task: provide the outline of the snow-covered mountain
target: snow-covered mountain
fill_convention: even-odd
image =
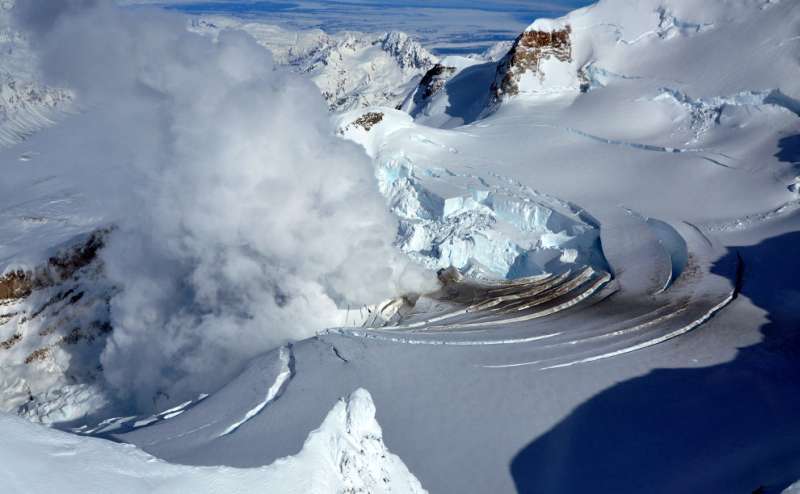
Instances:
[[[606,87],[613,81],[616,86],[650,86],[651,97],[660,101],[674,100],[677,105],[694,106],[688,126],[700,129],[717,114],[705,103],[692,104],[691,88],[719,103],[710,105],[718,110],[730,102],[730,107],[760,105],[767,98],[773,106],[785,107],[796,113],[796,98],[785,96],[796,91],[792,82],[777,83],[776,75],[795,62],[791,59],[763,72],[750,70],[749,64],[737,69],[730,66],[730,58],[721,56],[712,50],[697,53],[688,61],[676,62],[693,39],[723,41],[738,27],[749,22],[753,12],[761,12],[780,7],[779,2],[734,2],[726,14],[715,4],[698,10],[690,3],[676,2],[663,5],[650,3],[631,4],[623,21],[616,4],[603,2],[574,12],[558,21],[538,20],[516,39],[506,54],[496,62],[478,63],[442,63],[450,66],[436,82],[436,91],[423,89],[416,91],[429,96],[403,107],[422,122],[434,126],[468,123],[496,111],[503,101],[519,100],[540,101],[556,98],[575,98],[580,93]],[[794,37],[791,23],[785,22],[780,34],[760,34],[763,44],[745,45],[743,58],[764,59],[760,55],[767,45],[785,49]],[[676,72],[691,71],[699,67],[701,59],[707,73],[703,79],[681,78]],[[715,66],[725,72],[725,76],[709,68]],[[771,36],[784,41],[773,42]]]
[[[587,492],[781,492],[800,477],[797,338],[800,152],[800,7],[792,0],[603,0],[558,19],[537,19],[513,42],[481,55],[435,58],[402,34],[291,32],[257,22],[211,17],[194,20],[189,27],[232,51],[211,71],[248,84],[204,101],[199,110],[158,128],[180,143],[152,156],[181,157],[188,147],[191,165],[215,156],[211,169],[188,167],[184,174],[156,173],[159,213],[184,206],[202,213],[144,232],[223,231],[231,243],[213,242],[213,234],[169,238],[151,276],[131,292],[124,275],[109,272],[107,243],[117,239],[116,254],[145,260],[137,237],[109,226],[107,197],[94,198],[60,163],[73,127],[94,122],[91,108],[0,150],[5,170],[0,251],[0,401],[3,409],[89,437],[74,437],[1,416],[3,462],[2,483],[44,493],[48,487],[28,483],[47,467],[45,454],[69,460],[47,474],[83,490],[90,481],[140,491],[144,481],[175,490],[270,488],[280,492]],[[233,298],[270,312],[393,274],[369,268],[374,237],[355,244],[353,277],[323,270],[318,285],[293,273],[324,264],[324,251],[340,249],[337,239],[376,227],[325,230],[338,219],[335,206],[356,204],[349,225],[371,212],[367,190],[380,192],[391,213],[396,248],[436,276],[439,285],[370,304],[310,305],[333,313],[314,335],[240,359],[239,372],[225,384],[198,390],[192,377],[252,354],[224,352],[230,340],[250,335],[244,346],[264,345],[256,337],[295,324],[300,316],[272,318],[236,303],[235,325],[220,316]],[[171,393],[141,381],[125,389],[159,389],[138,402],[122,399],[110,387],[101,353],[137,335],[119,332],[111,315],[124,294],[145,300],[164,285],[183,296],[185,285],[197,286],[201,296],[158,299],[182,306],[166,323],[156,306],[125,314],[158,329],[144,334],[146,352],[110,363],[146,368],[150,351],[186,361],[184,366],[130,375],[159,377]],[[226,32],[246,33],[272,52],[275,62],[312,78],[334,114],[313,117],[313,125],[283,133],[278,128],[304,116],[316,92],[289,78],[272,82],[289,97],[259,108],[280,112],[279,125],[260,127],[265,111],[241,115],[230,109],[259,103],[244,63],[259,54],[241,38],[223,39]],[[145,84],[191,108],[176,86],[194,94],[196,59],[215,55],[215,47],[181,38],[177,71],[165,73],[146,63],[134,87]],[[170,202],[181,184],[230,183],[235,190],[211,188],[210,199],[190,193]],[[227,154],[200,145],[223,121],[233,144]],[[267,243],[247,234],[242,218],[269,218]],[[291,187],[312,174],[325,176],[300,201]],[[166,277],[198,257],[213,260],[175,282]],[[300,143],[285,153],[270,146],[254,160],[247,150],[271,141]],[[312,128],[338,135],[321,151],[314,148]],[[217,350],[211,362],[192,352],[209,340]],[[369,173],[353,176],[346,164],[360,159]],[[307,231],[292,228],[306,216],[320,217]],[[364,186],[356,196],[336,187],[352,182]],[[294,176],[310,159],[327,165]],[[328,152],[347,158],[328,166]],[[322,248],[308,252],[302,246],[321,240]],[[100,441],[108,437],[146,451]],[[288,278],[302,291],[284,289]],[[280,264],[279,277],[264,267]]]
[[[245,22],[223,17],[195,18],[191,23],[191,30],[215,36],[221,29],[238,30],[246,32],[271,51],[276,62],[306,75],[316,83],[332,110],[350,110],[375,105],[392,107],[398,105],[423,74],[435,65],[437,58],[403,32],[373,33],[347,32],[328,34],[320,30],[298,31],[288,31],[276,26],[255,22]]]

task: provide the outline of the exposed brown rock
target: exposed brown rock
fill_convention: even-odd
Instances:
[[[3,341],[0,341],[0,349],[8,350],[18,343],[22,338],[22,334],[16,333],[9,338]]]
[[[370,131],[372,127],[376,125],[382,121],[384,117],[384,114],[380,112],[367,112],[355,120],[351,125],[360,126],[366,131]]]
[[[508,53],[498,64],[496,79],[491,89],[496,102],[506,95],[510,97],[519,93],[518,83],[522,74],[530,71],[543,78],[544,74],[541,70],[541,61],[550,58],[555,58],[563,62],[572,62],[571,26],[567,25],[562,30],[546,31],[526,31],[517,38]]]
[[[103,247],[108,230],[103,230],[92,233],[88,239],[87,242],[59,256],[51,257],[48,263],[51,268],[56,272],[60,279],[65,279],[70,277],[78,270],[86,266],[94,260],[97,256],[97,252]]]
[[[32,292],[34,285],[31,275],[21,270],[13,271],[8,273],[0,279],[0,299],[4,300],[9,299],[15,299],[27,297]]]
[[[437,93],[445,85],[447,81],[456,71],[456,67],[450,67],[439,64],[437,64],[427,72],[420,81],[419,88],[423,99],[428,99]]]
[[[96,257],[99,250],[103,246],[107,230],[103,230],[92,233],[86,242],[49,259],[46,265],[31,271],[15,270],[0,277],[0,301],[24,298],[30,295],[33,290],[50,286],[60,281],[71,277],[75,272],[91,263]]]
[[[49,356],[50,352],[50,348],[41,348],[36,350],[27,356],[25,360],[25,364],[31,364],[38,361],[43,361]]]
[[[450,266],[452,267],[440,269],[437,273],[437,277],[440,282],[442,286],[446,286],[450,285],[457,284],[463,281],[464,277],[456,267]]]

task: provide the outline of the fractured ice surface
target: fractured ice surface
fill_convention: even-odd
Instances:
[[[720,96],[705,98],[694,98],[681,91],[669,88],[661,88],[660,93],[654,100],[670,102],[681,107],[687,112],[689,119],[688,123],[691,130],[694,134],[694,141],[698,141],[715,125],[725,121],[735,119],[737,112],[744,112],[748,116],[754,108],[760,111],[767,109],[772,109],[778,111],[787,111],[800,116],[800,102],[784,94],[778,89],[759,91],[744,91],[728,96]]]
[[[583,219],[574,207],[499,176],[482,177],[441,168],[420,168],[404,155],[397,155],[387,159],[379,159],[377,173],[380,189],[387,198],[391,209],[400,219],[398,245],[414,259],[432,270],[453,266],[471,277],[492,279],[513,278],[563,271],[573,264],[602,264],[597,228]]]

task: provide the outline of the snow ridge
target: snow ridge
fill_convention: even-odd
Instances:
[[[389,451],[383,441],[382,430],[375,417],[376,410],[370,393],[363,389],[357,389],[346,399],[339,400],[328,414],[319,428],[311,432],[298,454],[277,460],[270,465],[256,468],[200,467],[170,464],[153,457],[130,445],[66,433],[36,425],[11,415],[0,414],[0,433],[4,441],[0,456],[4,468],[0,470],[0,483],[13,492],[36,494],[50,493],[56,484],[61,493],[104,493],[110,490],[118,494],[138,494],[145,492],[160,494],[220,494],[234,492],[279,492],[289,494],[383,494],[396,493],[421,494],[426,492],[401,459]]]
[[[386,34],[381,43],[382,49],[394,57],[402,69],[407,69],[416,70],[431,67],[434,57],[424,48],[407,34],[399,31],[393,31]]]
[[[388,451],[383,441],[382,430],[375,418],[376,409],[369,392],[361,388],[353,392],[347,400],[340,400],[326,418],[319,430],[310,434],[303,449],[331,449],[333,464],[337,466],[342,486],[337,492],[358,494],[362,493],[401,492],[412,494],[417,494],[426,492],[418,481],[407,469],[400,459]]]
[[[279,357],[281,364],[281,368],[275,380],[268,390],[264,400],[247,412],[241,420],[232,424],[221,433],[220,436],[225,436],[234,432],[245,423],[260,413],[266,407],[280,396],[293,375],[294,371],[293,355],[290,344],[279,349]]]

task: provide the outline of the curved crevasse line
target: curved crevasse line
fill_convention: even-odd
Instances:
[[[601,143],[638,150],[674,154],[694,154],[707,161],[719,166],[734,170],[739,168],[723,163],[721,159],[733,160],[733,158],[717,151],[701,148],[683,148],[662,146],[619,140],[596,135],[581,130],[573,127],[565,127],[549,124],[540,123],[533,126],[548,128],[562,131]],[[712,158],[706,154],[717,155],[717,159]]]
[[[577,365],[610,358],[630,353],[659,344],[692,331],[710,319],[734,300],[736,296],[736,291],[734,288],[723,301],[713,307],[701,317],[682,327],[665,335],[628,347],[611,352],[561,364],[552,365],[539,368],[538,370],[549,370],[569,367]],[[544,360],[540,359],[535,361],[524,362],[505,364],[483,365],[481,367],[489,369],[499,369],[529,366],[541,364]],[[624,329],[618,333],[627,332]],[[644,324],[652,325],[653,322]]]
[[[690,332],[708,321],[732,302],[738,295],[741,290],[744,270],[743,260],[739,257],[736,264],[735,284],[726,297],[696,318],[684,325],[665,334],[624,348],[563,363],[551,365],[545,365],[549,358],[541,358],[533,361],[490,365],[481,365],[481,367],[492,369],[510,368],[537,365],[536,366],[544,365],[537,370],[558,369],[610,358],[636,351],[656,345]],[[579,343],[590,340],[598,340],[610,336],[616,336],[629,335],[664,323],[688,309],[688,305],[670,313],[635,326],[609,333],[604,333],[600,335],[568,343]],[[701,239],[710,246],[711,242],[701,230],[690,223],[685,223],[699,233]]]
[[[399,337],[388,336],[383,334],[371,331],[363,331],[344,329],[329,329],[324,334],[336,334],[347,336],[363,338],[389,342],[416,345],[460,346],[506,345],[532,342],[546,339],[558,336],[562,334],[560,332],[529,337],[494,340],[474,340],[464,341],[452,340],[414,339]]]
[[[652,218],[647,218],[646,222],[654,232],[659,242],[670,257],[671,269],[671,277],[659,293],[663,293],[680,277],[688,262],[688,248],[685,239],[669,224],[663,221]]]
[[[717,165],[730,169],[737,169],[737,168],[723,163],[718,159],[714,159],[701,153],[705,153],[715,154],[722,158],[732,159],[724,155],[710,150],[699,148],[679,148],[662,146],[640,143],[612,139],[594,135],[571,127],[564,127],[562,130],[602,143],[646,151],[676,154],[690,153],[699,155],[703,159]]]
[[[494,345],[500,345],[532,342],[558,336],[562,334],[561,332],[520,338],[472,340],[466,341],[439,339],[414,339],[401,336],[390,336],[380,331],[360,330],[355,330],[347,328],[333,328],[324,331],[320,334],[337,334],[347,336],[410,344],[465,346]],[[440,327],[448,330],[499,326],[533,320],[565,310],[576,305],[590,297],[613,279],[610,274],[604,273],[592,283],[592,284],[579,294],[561,304],[542,311],[504,319],[498,319],[487,321],[449,324],[444,326],[432,326],[423,328],[427,330],[435,330]],[[389,329],[397,330],[412,329],[401,326],[390,328],[381,328],[381,331]]]
[[[529,296],[535,295],[544,291],[551,290],[557,287],[570,276],[571,271],[567,271],[556,277],[549,277],[543,281],[543,285],[537,282],[531,283],[534,287],[523,295],[521,294],[506,296],[502,295],[480,303],[466,306],[462,309],[454,310],[419,321],[389,326],[378,328],[384,330],[408,330],[418,328],[430,329],[436,327],[451,326],[443,324],[443,321],[474,312],[495,310],[489,304],[495,302],[499,304],[514,297]]]
[[[260,413],[266,407],[280,397],[284,390],[287,384],[293,376],[294,372],[294,366],[293,364],[294,358],[291,346],[280,347],[279,356],[281,363],[281,368],[275,380],[268,390],[264,400],[259,403],[253,408],[247,412],[243,418],[227,427],[218,437],[222,437],[230,434],[234,432],[245,423]]]
[[[634,333],[651,328],[656,325],[678,316],[686,310],[686,306],[675,311],[640,324],[609,333],[605,333],[578,340],[572,340],[559,343],[555,345],[545,345],[539,348],[555,348],[559,346],[573,345],[590,341],[596,341]],[[492,369],[510,368],[527,366],[541,364],[549,359],[543,358],[538,360],[508,364],[495,364],[481,365],[480,367]]]
[[[709,232],[719,232],[740,231],[749,228],[755,224],[764,222],[781,217],[794,212],[800,209],[800,200],[792,200],[781,205],[771,210],[726,220],[707,222],[698,225]]]
[[[659,344],[687,333],[705,323],[721,310],[734,300],[736,294],[736,290],[731,290],[728,296],[721,302],[713,307],[700,318],[674,331],[660,337],[629,347],[612,352],[567,363],[544,367],[540,370],[557,369],[613,357],[636,351]]]

